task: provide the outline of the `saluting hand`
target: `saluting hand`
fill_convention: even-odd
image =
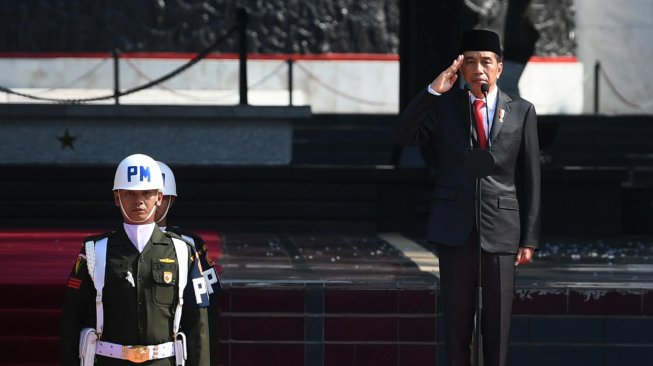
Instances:
[[[431,84],[431,88],[437,93],[442,94],[448,91],[452,88],[456,81],[458,77],[457,72],[461,65],[463,61],[463,55],[459,55],[453,62],[451,66],[442,72]]]

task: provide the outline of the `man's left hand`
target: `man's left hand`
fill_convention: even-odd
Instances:
[[[535,249],[530,247],[520,247],[516,257],[515,266],[526,264],[531,262],[532,260]]]

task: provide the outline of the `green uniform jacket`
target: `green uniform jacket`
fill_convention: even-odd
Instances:
[[[178,300],[178,263],[171,236],[176,235],[161,232],[156,226],[152,236],[140,254],[122,229],[103,235],[86,239],[95,241],[108,236],[105,281],[103,291],[104,317],[104,330],[101,340],[123,345],[153,345],[172,341],[174,313]],[[60,349],[62,366],[79,365],[79,337],[81,329],[85,327],[96,328],[95,288],[87,269],[84,247],[74,266],[67,286],[62,312]],[[209,366],[208,325],[206,308],[196,303],[194,296],[185,296],[180,329],[187,336],[188,366]],[[129,365],[131,362],[96,355],[96,366],[117,365]],[[175,365],[175,357],[145,363],[149,365]],[[193,249],[189,244],[189,278],[192,272]],[[192,279],[188,278],[185,294],[193,285]],[[134,285],[127,279],[132,275]]]

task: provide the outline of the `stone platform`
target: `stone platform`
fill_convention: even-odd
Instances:
[[[292,149],[293,121],[311,117],[310,107],[237,105],[233,106],[150,105],[5,104],[0,111],[3,122],[0,128],[4,143],[0,145],[0,165],[113,166],[126,156],[136,153],[143,153],[172,165],[209,166],[231,165],[248,166],[256,165],[271,166],[288,165],[292,159]]]
[[[221,306],[223,313],[222,353],[232,365],[262,364],[301,365],[443,365],[441,313],[438,304],[438,258],[415,241],[394,233],[355,237],[276,234],[234,234],[223,235],[221,264],[224,284]],[[580,240],[567,238],[546,240],[533,263],[518,269],[510,353],[511,365],[650,365],[653,360],[653,249],[653,239]]]

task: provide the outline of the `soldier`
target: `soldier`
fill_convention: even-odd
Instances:
[[[180,236],[195,247],[203,275],[208,285],[207,289],[209,293],[210,304],[208,308],[209,332],[210,358],[210,365],[218,365],[219,331],[219,305],[217,300],[217,296],[221,287],[219,276],[212,265],[205,242],[200,236],[176,226],[169,226],[167,222],[167,214],[177,198],[176,181],[174,174],[168,165],[162,162],[156,161],[162,173],[164,186],[162,204],[155,214],[155,221],[161,230],[174,233]]]
[[[61,365],[103,366],[122,365],[145,362],[149,365],[174,365],[209,366],[207,311],[208,297],[207,285],[194,258],[196,254],[194,248],[175,234],[162,232],[154,222],[156,209],[161,205],[163,185],[161,171],[153,159],[145,155],[135,154],[127,157],[119,164],[115,175],[113,191],[114,201],[122,213],[123,226],[115,231],[87,238],[74,266],[66,290],[61,320]]]

